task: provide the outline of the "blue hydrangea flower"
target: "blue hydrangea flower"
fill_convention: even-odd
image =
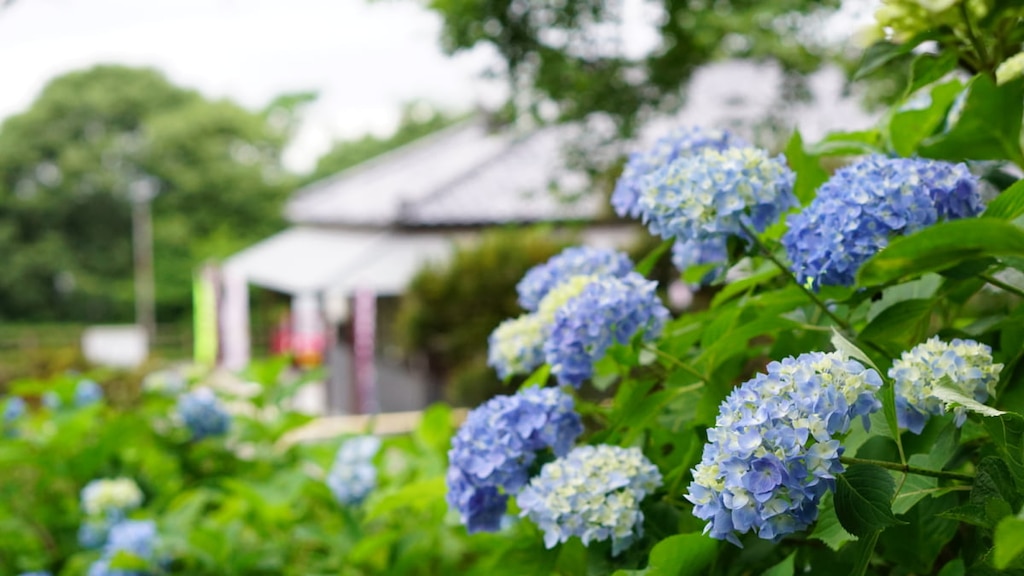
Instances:
[[[724,263],[728,261],[727,237],[715,237],[702,242],[693,240],[685,241],[677,239],[673,244],[671,261],[678,270],[685,271],[691,267],[699,265]],[[709,281],[719,274],[724,267],[719,267],[718,269],[708,274],[704,280]]]
[[[691,156],[708,149],[720,151],[730,148],[749,147],[747,142],[725,130],[704,129],[697,127],[682,127],[674,130],[666,136],[658,139],[650,150],[631,154],[616,185],[611,198],[611,203],[616,213],[622,217],[638,218],[640,214],[638,198],[645,185],[644,181],[649,175],[678,158]]]
[[[636,448],[601,445],[576,447],[567,456],[545,464],[541,471],[516,498],[522,516],[529,517],[544,533],[545,546],[550,549],[574,536],[580,537],[585,546],[594,541],[612,540],[613,554],[617,554],[629,547],[643,532],[643,514],[639,508],[640,502],[662,484],[662,478],[657,468]]]
[[[793,193],[794,173],[787,167],[783,156],[772,158],[762,150],[754,148],[731,148],[723,151],[706,150],[694,156],[680,158],[656,171],[646,180],[638,201],[641,216],[653,234],[686,242],[704,243],[716,239],[723,241],[730,236],[747,237],[743,225],[762,232],[790,208],[799,205]]]
[[[147,563],[153,563],[155,553],[154,548],[157,534],[155,522],[150,521],[138,521],[130,520],[117,523],[111,527],[102,558],[91,565],[87,576],[145,576],[150,571],[125,570],[111,567],[111,561],[120,554],[128,554]]]
[[[106,520],[98,519],[91,519],[83,522],[80,526],[77,535],[79,545],[86,549],[93,549],[101,547],[106,542],[108,533],[110,526]]]
[[[343,505],[353,505],[363,501],[377,485],[377,471],[372,460],[381,447],[381,440],[375,436],[368,435],[350,439],[340,446],[326,480],[327,485],[339,503]]]
[[[529,468],[535,461],[537,452],[550,448],[558,457],[566,454],[583,429],[580,418],[575,411],[572,397],[558,389],[530,387],[509,396],[496,396],[470,412],[465,422],[454,437],[449,452],[448,489],[447,500],[452,507],[459,511],[462,521],[470,532],[499,530],[508,495],[517,493],[529,480]]]
[[[82,407],[102,401],[104,396],[103,391],[99,384],[92,380],[84,379],[77,383],[74,394],[74,403],[76,407]]]
[[[827,490],[834,489],[835,475],[844,471],[839,459],[843,450],[837,437],[847,432],[853,418],[860,416],[865,426],[869,426],[868,415],[882,408],[876,394],[882,383],[879,374],[853,360],[844,359],[840,354],[814,352],[770,363],[765,374],[759,374],[734,390],[721,405],[715,428],[709,429],[702,459],[693,471],[693,480],[685,497],[694,504],[694,516],[709,521],[704,532],[740,545],[738,534],[753,532],[762,538],[776,541],[787,534],[805,529],[817,519],[819,501]]]
[[[191,431],[196,440],[212,436],[218,436],[226,434],[230,426],[231,418],[213,391],[204,387],[183,395],[179,398],[177,406],[178,412],[186,425]]]
[[[588,284],[578,296],[570,300],[556,312],[550,335],[544,345],[545,358],[560,383],[578,387],[592,375],[594,363],[603,357],[608,348],[615,343],[626,344],[639,332],[644,339],[655,338],[660,332],[669,314],[655,293],[657,284],[634,272],[621,278],[602,277]]]
[[[139,507],[143,499],[143,493],[136,483],[130,478],[118,478],[114,479],[98,479],[90,482],[81,490],[81,508],[86,515],[97,520],[111,520],[116,521],[124,518],[127,513]]]
[[[504,379],[514,374],[526,374],[544,363],[543,345],[550,333],[557,311],[569,301],[579,295],[588,284],[600,277],[596,275],[575,275],[566,278],[547,292],[538,305],[536,312],[503,322],[489,337],[488,364],[496,370],[500,378]]]
[[[990,347],[972,340],[955,339],[950,342],[943,342],[936,336],[904,353],[894,363],[887,375],[894,380],[898,425],[916,434],[920,434],[931,415],[941,415],[945,413],[944,402],[935,394],[936,388],[942,387],[950,389],[983,404],[994,393],[1003,365],[994,363]],[[967,411],[962,405],[953,408],[955,425],[960,426],[966,421]]]
[[[787,221],[789,229],[781,239],[798,280],[817,289],[822,285],[851,286],[855,281],[855,275],[860,266],[887,245],[893,236],[909,234],[941,221],[958,219],[979,214],[983,209],[976,179],[964,165],[931,160],[871,156],[838,170],[819,190],[816,198],[801,212],[790,216]]]
[[[633,264],[627,255],[613,250],[583,246],[568,248],[545,263],[534,267],[526,273],[516,287],[520,305],[529,312],[537,310],[542,299],[554,288],[570,277],[581,275],[601,275],[622,276],[633,270]]]
[[[23,399],[17,396],[11,396],[5,401],[3,412],[3,420],[5,424],[11,424],[23,416],[26,411],[26,405]]]

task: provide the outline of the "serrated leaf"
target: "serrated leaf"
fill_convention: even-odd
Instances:
[[[1016,480],[1018,484],[1024,486],[1024,419],[1019,414],[1011,413],[1006,413],[997,418],[986,418],[983,422],[990,435],[997,450]]]
[[[1013,220],[1024,214],[1024,180],[1020,180],[999,194],[995,199],[990,202],[981,216],[984,218],[992,218],[1006,220]]]
[[[947,411],[955,407],[961,406],[970,411],[989,417],[996,417],[1007,413],[981,403],[964,395],[960,392],[944,385],[940,385],[933,388],[932,395],[942,401]]]
[[[993,563],[997,569],[1005,569],[1019,556],[1024,552],[1024,518],[1016,517],[1005,518],[997,525],[994,535]]]
[[[833,327],[831,341],[834,348],[845,356],[856,360],[868,367],[873,369],[880,374],[882,373],[875,363],[874,363],[869,356],[834,328]]]
[[[810,537],[821,541],[834,551],[838,551],[846,542],[856,541],[857,537],[846,531],[840,523],[835,511],[834,498],[832,492],[827,492],[819,504],[819,514],[815,528]]]
[[[1024,257],[1024,231],[1009,222],[992,219],[979,219],[975,218],[940,223],[908,236],[898,238],[863,265],[858,272],[858,285],[862,287],[876,286],[947,269],[969,260],[990,257],[1013,256]]]
[[[895,489],[895,484],[889,472],[878,466],[866,464],[856,464],[849,467],[846,472],[837,477],[835,500],[836,514],[844,529],[856,536],[864,537],[888,527],[902,523],[892,514],[891,505]]]

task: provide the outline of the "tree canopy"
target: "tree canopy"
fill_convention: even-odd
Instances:
[[[226,255],[280,227],[280,207],[293,182],[279,160],[291,123],[274,120],[273,111],[253,112],[226,100],[212,101],[193,91],[176,86],[153,69],[105,65],[66,74],[50,82],[27,111],[7,119],[0,127],[0,252],[6,256],[0,272],[0,319],[123,321],[131,318],[133,297],[130,188],[145,177],[155,181],[159,193],[152,202],[155,270],[159,316],[163,321],[178,318],[188,307],[192,269],[204,259]],[[276,107],[287,113],[290,101],[278,99]]]

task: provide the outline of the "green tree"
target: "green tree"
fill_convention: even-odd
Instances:
[[[0,128],[0,252],[6,260],[0,272],[0,318],[26,320],[123,321],[131,319],[133,298],[130,188],[142,178],[154,178],[159,192],[152,204],[158,308],[161,321],[175,320],[188,309],[191,269],[203,259],[225,255],[274,231],[280,224],[280,207],[291,182],[279,159],[291,127],[287,122],[272,122],[273,110],[295,103],[287,101],[265,112],[252,112],[228,101],[210,101],[196,92],[173,85],[159,71],[118,66],[99,66],[67,74],[50,82],[28,110],[6,120]]]
[[[678,105],[687,80],[698,67],[716,58],[733,57],[776,60],[787,70],[799,74],[816,68],[827,54],[824,43],[816,41],[809,31],[840,4],[839,0],[665,0],[647,3],[663,12],[658,28],[659,46],[648,55],[634,56],[621,49],[623,0],[430,0],[427,5],[443,17],[442,45],[450,53],[483,44],[492,46],[502,58],[517,102],[527,102],[527,110],[536,114],[542,101],[556,103],[558,120],[578,120],[598,111],[610,115],[623,134],[630,134],[646,114]]]

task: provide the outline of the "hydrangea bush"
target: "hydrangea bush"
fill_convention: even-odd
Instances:
[[[1024,153],[1020,150],[1024,81],[1013,75],[1024,21],[1014,6],[891,0],[882,11],[885,41],[874,47],[861,73],[911,60],[910,84],[876,127],[807,143],[796,134],[781,155],[709,128],[685,128],[630,156],[612,199],[614,211],[647,224],[664,242],[638,263],[608,248],[573,247],[524,275],[517,289],[523,315],[493,326],[488,361],[509,392],[463,412],[434,405],[409,434],[374,434],[372,418],[363,436],[311,440],[306,416],[292,411],[272,377],[250,398],[212,390],[201,374],[170,386],[150,384],[134,404],[48,408],[47,392],[71,400],[80,376],[13,384],[4,391],[4,432],[0,444],[0,572],[191,574],[488,574],[709,574],[992,574],[1024,571],[1024,281]],[[651,272],[666,257],[706,284],[691,309],[668,311]],[[129,477],[144,499],[125,486],[100,492],[90,481]],[[223,403],[243,404],[228,423]],[[259,366],[247,378],[276,372]]]

